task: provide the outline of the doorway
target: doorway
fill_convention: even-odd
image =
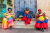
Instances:
[[[33,16],[35,16],[37,9],[37,3],[36,5],[37,1],[35,0],[14,0],[14,7],[15,17],[19,17],[19,15],[23,15],[24,13],[23,12],[27,6],[28,8],[29,6],[29,10],[32,12],[29,12],[33,14]]]

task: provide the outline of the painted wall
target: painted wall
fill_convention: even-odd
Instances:
[[[4,0],[3,4],[3,8],[0,7],[0,17],[4,17],[4,13],[6,12],[6,0]],[[1,6],[1,2],[0,4]]]

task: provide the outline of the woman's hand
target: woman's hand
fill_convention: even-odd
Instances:
[[[6,15],[3,16],[8,17]]]

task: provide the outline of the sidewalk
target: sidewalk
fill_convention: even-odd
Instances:
[[[27,29],[23,28],[13,29],[12,30],[8,29],[4,30],[5,29],[0,28],[0,33],[50,33],[50,28],[48,28],[45,32],[39,31],[41,30],[32,29],[28,28],[30,29],[25,28]]]

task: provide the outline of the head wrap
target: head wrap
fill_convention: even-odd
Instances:
[[[42,10],[40,9],[37,10],[42,12]]]
[[[29,7],[25,7],[28,8],[29,10]]]
[[[12,10],[11,8],[8,8],[8,12],[9,10],[13,11]]]

